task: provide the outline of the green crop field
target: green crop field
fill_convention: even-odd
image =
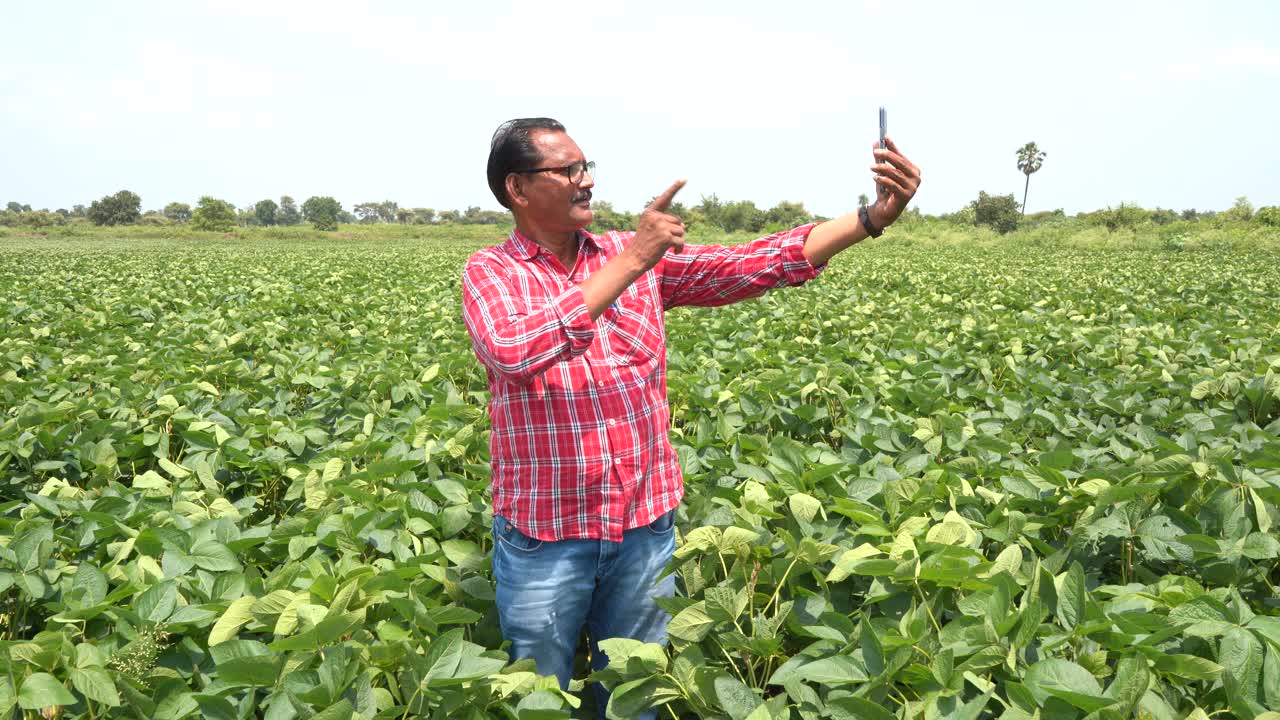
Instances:
[[[847,252],[816,282],[732,307],[669,313],[671,433],[685,472],[669,648],[608,640],[614,713],[620,718],[657,703],[666,718],[786,719],[1280,719],[1280,253],[1272,247],[1107,249],[1024,242],[928,242],[889,236]],[[2,239],[0,250],[0,716],[94,718],[551,718],[585,714],[588,705],[522,663],[508,664],[496,622],[489,562],[487,386],[461,322],[459,270],[481,235],[465,239]]]

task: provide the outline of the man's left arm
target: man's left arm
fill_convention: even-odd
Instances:
[[[716,306],[759,296],[776,287],[800,284],[818,275],[832,257],[869,236],[872,230],[865,227],[857,211],[817,225],[805,225],[734,247],[685,245],[683,253],[667,253],[657,267],[665,306],[669,308],[682,305]],[[920,170],[901,154],[890,138],[886,138],[887,150],[873,145],[873,155],[877,162],[871,167],[878,190],[876,203],[868,209],[868,218],[877,234],[900,216],[914,195],[920,183]]]
[[[900,216],[917,191],[921,181],[920,169],[901,154],[891,138],[885,137],[887,149],[881,149],[873,143],[873,156],[877,163],[871,166],[878,189],[876,202],[868,208],[868,217],[877,234],[890,225]],[[856,211],[816,226],[809,235],[804,248],[804,256],[815,266],[823,265],[835,255],[871,235],[871,229],[864,227]]]

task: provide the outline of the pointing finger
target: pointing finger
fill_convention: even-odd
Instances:
[[[686,183],[687,179],[680,179],[660,194],[649,204],[648,209],[664,212],[668,209],[675,195]]]

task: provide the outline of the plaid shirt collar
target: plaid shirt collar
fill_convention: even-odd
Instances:
[[[506,252],[518,260],[527,261],[535,257],[546,250],[540,245],[526,236],[517,229],[513,228],[507,240],[503,245]],[[601,246],[595,236],[585,230],[579,230],[577,234],[579,239],[579,250],[588,247],[597,251]]]

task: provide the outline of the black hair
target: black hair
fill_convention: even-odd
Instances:
[[[551,131],[564,132],[566,128],[559,122],[549,117],[512,119],[501,124],[493,135],[487,165],[488,184],[495,197],[503,207],[510,209],[511,205],[507,194],[505,181],[508,174],[537,166],[542,157],[534,145],[531,136],[535,131]]]

